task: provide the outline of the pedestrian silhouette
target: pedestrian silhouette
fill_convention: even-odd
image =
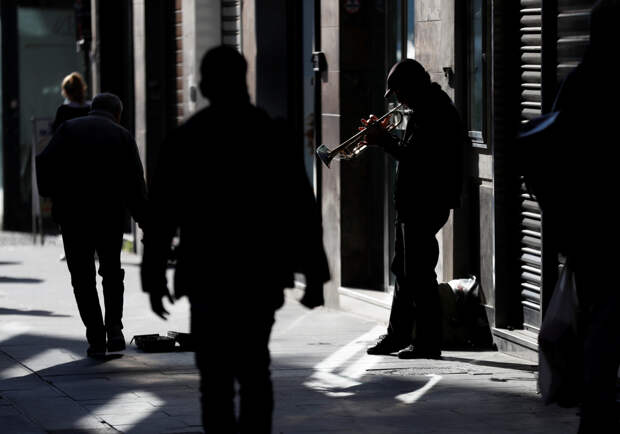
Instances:
[[[61,229],[65,254],[80,315],[86,328],[86,335],[89,345],[87,352],[89,356],[98,357],[104,355],[106,351],[120,351],[125,349],[122,320],[124,284],[124,271],[121,267],[120,260],[125,218],[127,209],[139,224],[143,224],[146,211],[146,191],[142,165],[134,139],[128,131],[119,124],[122,108],[121,100],[113,94],[104,93],[96,96],[92,102],[92,110],[87,116],[74,119],[62,123],[48,145],[36,159],[38,188],[41,195],[52,199],[52,216]],[[102,277],[105,313],[103,317],[97,294],[95,252],[99,260],[98,274]]]
[[[620,38],[620,0],[601,0],[594,4],[591,14],[590,42],[582,61],[564,80],[550,113],[538,119],[535,127],[521,134],[524,149],[519,150],[520,171],[540,204],[545,226],[545,243],[553,246],[566,257],[566,265],[574,272],[580,310],[579,323],[583,359],[575,362],[583,367],[581,391],[576,392],[581,404],[579,433],[620,433],[616,397],[617,374],[620,363],[620,295],[612,273],[618,262],[618,243],[620,239],[618,226],[609,218],[614,215],[618,193],[617,173],[618,167],[617,147],[620,142],[620,132],[617,125],[620,114],[620,83],[616,78],[603,79],[620,64],[618,45]],[[605,228],[598,233],[595,228]]]
[[[431,82],[429,75],[422,65],[413,59],[405,59],[392,67],[387,79],[387,89],[385,97],[395,94],[398,100],[415,112],[409,118],[405,134],[402,140],[384,130],[375,117],[363,122],[367,128],[365,142],[370,145],[380,146],[398,161],[394,198],[396,214],[396,229],[395,252],[391,268],[396,277],[396,282],[387,334],[382,336],[376,344],[368,348],[368,354],[390,354],[398,351],[398,358],[439,358],[441,354],[441,325],[442,321],[437,278],[435,272],[439,251],[436,235],[449,218],[450,210],[459,206],[462,184],[464,146],[468,141],[457,111],[449,97],[437,83]]]
[[[163,298],[173,299],[167,287],[166,266],[173,237],[179,233],[174,280],[174,297],[188,295],[191,306],[191,330],[196,347],[196,361],[201,377],[202,418],[206,432],[271,433],[273,401],[268,344],[276,310],[284,303],[284,288],[293,286],[294,271],[306,274],[306,288],[302,303],[311,308],[323,304],[323,283],[330,278],[323,246],[319,211],[305,174],[300,147],[298,156],[284,123],[271,120],[267,114],[250,103],[246,82],[246,60],[233,48],[217,47],[206,53],[201,64],[201,91],[211,105],[200,111],[169,135],[163,144],[157,168],[150,186],[150,223],[145,232],[143,261],[141,269],[143,289],[150,294],[151,306],[156,314],[165,318],[168,313],[162,303]],[[238,418],[234,412],[235,382],[239,385],[240,407]]]
[[[65,102],[57,109],[55,117],[51,127],[54,133],[62,123],[68,120],[87,115],[90,110],[90,104],[86,100],[86,96],[87,86],[82,76],[77,72],[72,72],[63,79],[61,86],[61,95],[65,98]]]

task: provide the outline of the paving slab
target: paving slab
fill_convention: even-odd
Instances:
[[[277,314],[270,347],[272,352],[272,374],[275,392],[274,433],[396,433],[548,433],[569,434],[577,431],[576,410],[543,405],[536,390],[536,364],[494,352],[447,351],[442,360],[402,360],[392,356],[368,356],[364,349],[385,331],[385,326],[351,314],[322,308],[309,311],[296,302],[296,292],[288,292],[286,304]],[[76,309],[65,263],[58,261],[62,248],[56,244],[42,247],[12,246],[0,248],[0,398],[0,432],[10,434],[51,432],[62,433],[200,433],[199,378],[191,352],[145,354],[131,344],[124,352],[101,361],[86,358],[84,329]],[[189,306],[185,298],[169,307],[172,314],[168,321],[162,321],[149,311],[147,296],[139,289],[139,257],[123,254],[123,265],[126,271],[126,289],[124,322],[127,341],[135,334],[157,333],[164,334],[169,330],[187,332],[189,325]]]

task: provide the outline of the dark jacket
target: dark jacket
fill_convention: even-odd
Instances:
[[[51,126],[52,132],[56,132],[62,123],[68,120],[74,119],[74,118],[86,116],[90,111],[90,104],[87,104],[80,106],[68,104],[64,104],[59,106],[56,113],[55,118]]]
[[[438,84],[432,83],[427,105],[418,109],[410,116],[404,137],[402,141],[393,136],[384,148],[398,161],[394,198],[398,221],[407,221],[415,219],[417,214],[429,209],[453,209],[459,207],[462,189],[464,168],[463,159],[466,145],[469,141],[457,111],[449,97]]]
[[[538,197],[545,223],[545,239],[549,239],[558,250],[569,257],[579,257],[589,260],[612,246],[618,235],[616,225],[607,223],[609,217],[615,214],[618,191],[618,166],[617,149],[620,139],[617,125],[620,112],[618,101],[620,94],[620,84],[616,81],[607,82],[600,79],[601,72],[608,70],[608,58],[604,55],[594,56],[592,51],[587,51],[582,61],[565,79],[556,98],[552,110],[559,113],[550,136],[531,157],[542,161],[540,173],[547,196]],[[591,230],[605,224],[605,236],[593,236]]]
[[[152,221],[145,233],[145,247],[142,268],[143,289],[150,292],[162,291],[166,284],[165,273],[172,240],[178,230],[180,235],[175,276],[174,291],[176,296],[221,293],[220,289],[234,290],[230,283],[254,293],[257,286],[280,289],[293,286],[293,272],[303,272],[309,279],[323,283],[329,279],[326,257],[323,250],[320,214],[304,170],[302,158],[297,159],[293,152],[295,146],[282,126],[278,128],[265,112],[246,102],[229,107],[209,107],[199,112],[172,133],[163,144],[158,164],[150,189],[149,198]]]
[[[127,130],[115,122],[113,116],[105,112],[92,112],[87,116],[78,118],[64,122],[56,132],[47,146],[36,158],[37,182],[41,196],[52,198],[54,220],[62,226],[68,224],[86,224],[99,225],[122,230],[127,209],[138,223],[143,224],[145,219],[146,205],[146,189],[142,165],[134,139]]]

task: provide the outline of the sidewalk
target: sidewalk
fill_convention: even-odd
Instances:
[[[576,411],[544,406],[536,393],[535,365],[494,352],[445,352],[442,361],[415,361],[365,355],[365,347],[384,331],[384,326],[350,314],[326,309],[306,310],[290,297],[278,313],[271,343],[276,406],[274,417],[274,433],[553,433],[569,434],[577,431]],[[76,310],[66,264],[58,261],[62,248],[57,245],[42,246],[0,246],[0,432],[21,434],[50,432],[75,433],[201,433],[198,397],[198,374],[194,366],[192,353],[143,354],[132,345],[119,357],[103,362],[85,358],[84,330]],[[188,331],[188,305],[185,299],[172,306],[170,320],[164,323],[148,310],[148,298],[140,290],[138,278],[138,257],[125,254],[123,261],[126,272],[125,333],[128,338],[136,334]]]

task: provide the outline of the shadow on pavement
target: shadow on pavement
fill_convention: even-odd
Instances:
[[[46,310],[26,310],[3,308],[0,307],[0,315],[16,315],[37,316],[60,317],[71,317],[71,315],[59,314]]]
[[[319,372],[305,362],[296,362],[286,356],[274,356],[272,369],[275,393],[274,432],[337,433],[355,432],[390,433],[440,433],[509,432],[519,426],[522,433],[567,433],[577,425],[574,414],[545,406],[538,397],[524,391],[523,382],[532,378],[507,377],[500,382],[493,381],[493,375],[428,375],[421,373],[407,375],[366,372],[362,378],[346,377],[347,366]],[[13,405],[28,418],[49,432],[108,432],[147,433],[200,433],[199,381],[191,353],[140,353],[131,347],[123,354],[110,354],[104,361],[83,357],[86,341],[52,336],[21,334],[0,343],[0,379],[0,395],[3,405]],[[530,365],[495,363],[502,368],[532,370]],[[444,361],[482,363],[468,358],[446,357]],[[410,369],[415,369],[417,361],[411,361]]]
[[[41,283],[45,281],[43,279],[33,278],[31,278],[11,277],[5,276],[0,276],[0,284],[5,283],[31,284],[36,283]]]
[[[101,360],[84,357],[87,345],[85,340],[42,335],[22,334],[3,341],[0,345],[0,404],[5,411],[0,411],[0,431],[5,434],[38,432],[42,429],[48,432],[97,432],[156,433],[160,432],[201,433],[198,393],[198,375],[193,363],[193,353],[155,354],[139,353],[131,347],[123,353],[109,353]],[[13,408],[13,414],[22,416],[20,423],[16,424],[14,415],[6,416],[9,407]]]
[[[537,372],[538,368],[538,365],[516,363],[500,362],[491,361],[472,358],[454,357],[447,357],[443,356],[441,360],[469,363],[473,365],[492,367],[510,369],[525,371],[530,372]]]

